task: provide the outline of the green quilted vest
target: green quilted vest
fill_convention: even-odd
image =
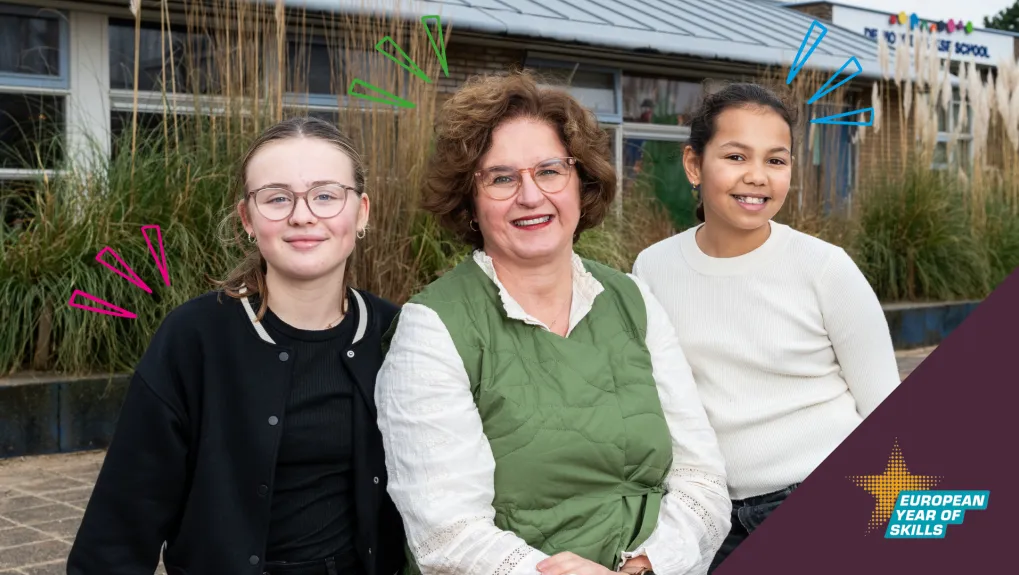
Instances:
[[[566,550],[615,570],[622,551],[632,551],[650,535],[657,522],[665,477],[672,463],[671,441],[654,380],[649,352],[645,344],[646,312],[640,289],[623,273],[585,259],[584,266],[606,289],[596,297],[593,307],[567,338],[507,317],[497,287],[470,256],[409,301],[434,309],[448,329],[463,361],[495,460],[495,526],[519,535],[529,545],[551,555]],[[407,573],[419,573],[412,561]]]

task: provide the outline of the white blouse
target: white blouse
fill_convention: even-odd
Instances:
[[[472,395],[469,379],[453,340],[438,315],[428,307],[411,303],[404,305],[391,346],[378,375],[375,396],[388,469],[388,490],[403,518],[411,550],[423,574],[480,575],[534,575],[537,563],[548,557],[513,533],[494,526],[494,458]],[[731,501],[728,497],[723,459],[697,392],[690,367],[680,347],[669,317],[642,281],[629,274],[642,293],[647,309],[646,342],[673,446],[673,465],[665,480],[665,493],[655,531],[634,553],[623,553],[620,563],[633,556],[646,555],[657,574],[666,575],[704,574],[730,528]],[[573,255],[573,298],[568,335],[589,311],[604,287],[584,268],[580,257]],[[497,286],[508,317],[549,330],[541,321],[527,314],[499,282],[490,257],[478,250],[472,257]]]

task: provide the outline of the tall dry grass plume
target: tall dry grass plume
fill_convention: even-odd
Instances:
[[[419,19],[414,16],[415,2],[404,2],[385,15],[373,9],[374,3],[366,0],[360,10],[342,14],[313,12],[287,6],[281,1],[266,4],[229,0],[184,3],[184,14],[172,14],[165,0],[156,3],[163,36],[169,45],[172,27],[183,19],[186,51],[182,60],[189,73],[201,75],[190,79],[191,91],[182,92],[176,84],[175,59],[164,58],[166,116],[161,126],[167,159],[182,146],[193,146],[197,142],[218,142],[209,149],[214,161],[239,158],[252,137],[273,122],[295,115],[318,115],[333,121],[356,140],[368,167],[366,186],[372,205],[369,231],[352,259],[349,274],[353,284],[401,302],[419,282],[411,249],[411,235],[425,159],[429,149],[437,93],[436,86],[443,72]],[[347,88],[355,77],[377,86],[416,104],[410,109],[347,97]],[[430,84],[414,76],[375,50],[376,43],[387,35],[432,79]],[[321,60],[324,52],[329,61],[330,77],[310,77],[312,59]],[[190,122],[173,111],[174,104],[195,109],[207,122]],[[333,102],[309,101],[305,96],[310,91],[337,95]],[[206,50],[195,50],[203,42],[196,39],[207,39]],[[448,39],[451,31],[447,24],[442,38]],[[390,44],[386,51],[400,57]],[[339,105],[338,112],[326,104]]]

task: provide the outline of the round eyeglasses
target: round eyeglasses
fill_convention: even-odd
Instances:
[[[343,211],[347,200],[348,192],[356,192],[355,188],[336,183],[329,183],[312,188],[305,192],[299,193],[285,188],[271,187],[266,187],[250,192],[249,196],[254,198],[256,208],[261,215],[270,221],[279,221],[291,217],[296,207],[298,199],[303,197],[310,211],[316,218],[325,219],[335,217]]]
[[[565,189],[570,180],[577,159],[570,157],[546,159],[529,168],[513,168],[505,166],[495,166],[475,172],[475,176],[480,181],[481,187],[488,196],[495,200],[506,200],[517,194],[523,182],[523,173],[528,172],[538,188],[546,194],[555,194]]]

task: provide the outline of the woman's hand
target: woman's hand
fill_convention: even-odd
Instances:
[[[636,573],[640,573],[644,570],[649,570],[653,567],[647,557],[642,555],[634,557],[626,561],[620,571],[622,573],[629,574]]]
[[[542,575],[608,575],[618,573],[600,565],[569,552],[564,552],[555,555],[537,564],[538,571]]]

